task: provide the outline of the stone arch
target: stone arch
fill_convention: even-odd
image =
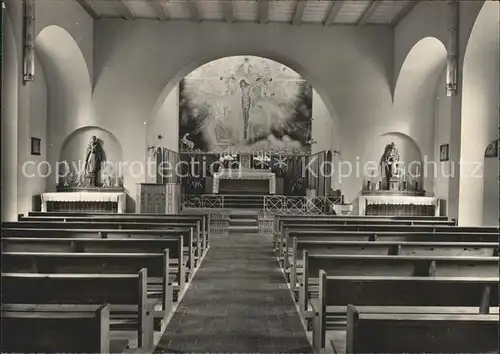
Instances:
[[[408,53],[399,73],[395,88],[393,111],[393,130],[403,133],[411,137],[420,148],[421,159],[427,156],[426,160],[432,160],[435,155],[434,133],[435,129],[435,93],[438,84],[446,84],[438,81],[446,65],[447,51],[443,43],[435,37],[425,37],[417,42]],[[429,164],[426,169],[422,182],[430,192],[434,190],[434,164]]]
[[[460,152],[461,160],[467,163],[461,164],[459,204],[459,216],[460,224],[467,225],[477,225],[485,223],[498,225],[498,217],[492,218],[488,211],[494,210],[498,214],[498,171],[486,170],[484,155],[485,148],[490,142],[498,137],[498,119],[500,103],[498,81],[499,73],[499,21],[500,3],[491,1],[485,1],[476,19],[469,38],[465,52],[463,65],[462,78],[461,139]],[[477,172],[475,166],[480,167],[481,171]],[[486,172],[493,175],[486,176]],[[493,180],[497,182],[486,183]]]
[[[47,92],[47,161],[54,166],[59,156],[64,137],[74,130],[80,127],[95,124],[92,108],[92,85],[86,61],[76,41],[66,29],[55,25],[50,25],[40,31],[35,40],[36,54],[42,64]],[[47,188],[53,187],[56,179],[51,177],[47,182]]]
[[[229,53],[200,58],[187,64],[180,70],[176,76],[165,85],[153,108],[153,116],[155,115],[170,92],[180,81],[185,76],[197,68],[209,62],[227,57],[234,56],[244,55],[261,57],[275,61],[284,65],[290,68],[306,79],[319,94],[324,102],[329,112],[331,117],[336,117],[334,105],[328,97],[323,89],[314,82],[300,64],[289,58],[280,54],[265,51],[265,53],[251,53],[247,52]]]
[[[2,166],[1,170],[2,184],[1,191],[2,205],[1,221],[13,221],[17,219],[17,199],[18,184],[17,180],[18,152],[18,111],[19,107],[18,102],[19,69],[18,51],[13,27],[8,10],[4,12],[3,21],[2,25],[3,29],[3,45],[4,49],[3,62],[3,86],[2,99],[3,109],[1,122]]]

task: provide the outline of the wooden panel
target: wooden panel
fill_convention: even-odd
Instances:
[[[32,353],[106,353],[110,352],[109,331],[109,306],[100,306],[93,310],[85,308],[79,309],[75,307],[70,311],[63,310],[39,311],[33,308],[28,310],[2,310],[2,352]]]
[[[332,277],[328,276],[326,287],[326,306],[344,306],[348,304],[364,305],[393,306],[479,306],[486,286],[490,286],[489,306],[498,306],[498,277],[494,278],[429,278],[415,277],[411,278],[382,276],[376,277],[352,277],[344,276]]]
[[[470,353],[498,353],[498,315],[466,315],[396,314],[365,314],[361,313],[348,316],[348,330],[347,353]]]

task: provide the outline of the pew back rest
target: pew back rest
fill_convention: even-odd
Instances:
[[[346,348],[346,353],[397,353],[401,352],[424,353],[486,353],[498,351],[498,315],[465,314],[407,314],[367,313],[359,312],[355,306],[348,306]]]
[[[164,264],[164,254],[160,253],[77,253],[73,252],[69,253],[39,252],[4,252],[2,255],[2,269],[7,272],[15,273],[24,272],[47,273],[99,273],[122,274],[134,274],[145,268],[149,277],[163,277],[167,270]]]
[[[330,275],[384,275],[407,276],[474,276],[499,277],[499,257],[453,257],[431,256],[401,256],[379,255],[353,255],[323,254],[309,255],[307,251],[303,251],[303,259],[307,259],[304,271],[308,277],[317,277],[318,272],[322,269]]]
[[[47,274],[25,273],[2,273],[3,303],[36,304],[102,304],[109,303],[115,305],[138,305],[139,309],[146,306],[146,292],[147,272],[145,268],[136,274]]]
[[[420,277],[360,276],[353,277],[343,276],[324,276],[323,293],[320,293],[320,300],[327,306],[344,306],[348,304],[354,304],[358,306],[445,306],[462,307],[475,306],[485,308],[498,305],[498,277],[484,278],[437,277],[431,278]]]
[[[22,352],[26,353],[33,352],[55,353],[59,352],[98,353],[110,353],[110,346],[109,329],[110,324],[109,315],[109,305],[97,305],[92,308],[75,306],[70,309],[63,307],[59,309],[38,309],[38,306],[32,306],[28,309],[2,309],[2,352]]]

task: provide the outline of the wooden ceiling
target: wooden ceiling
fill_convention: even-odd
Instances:
[[[245,22],[253,22],[262,24],[271,23],[287,23],[292,25],[311,24],[328,26],[337,25],[354,25],[362,27],[367,24],[386,25],[394,26],[411,11],[419,0],[252,0],[77,0],[86,11],[95,19],[104,18],[122,18],[130,20],[139,19],[155,19],[163,21],[224,22],[232,23]]]

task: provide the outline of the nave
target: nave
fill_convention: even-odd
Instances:
[[[306,338],[303,326],[271,246],[272,237],[265,235],[237,233],[225,235],[215,235],[211,237],[211,247],[180,305],[169,324],[154,353],[190,352],[205,353],[242,353],[255,352],[264,353],[283,352],[310,353],[311,348]]]
[[[376,217],[362,216],[274,215],[272,235],[263,233],[213,232],[213,217],[205,214],[152,215],[144,214],[102,214],[33,212],[26,216],[19,215],[19,222],[2,222],[3,352],[100,352],[104,353],[235,352],[396,353],[498,353],[498,227],[462,227],[444,217],[394,216]],[[21,340],[15,333],[23,333],[30,341]]]

